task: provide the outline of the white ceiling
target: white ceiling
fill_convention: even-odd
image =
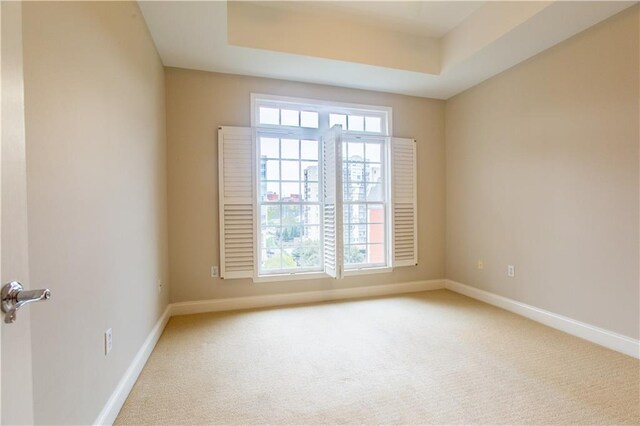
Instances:
[[[379,26],[388,29],[428,37],[440,38],[459,24],[468,16],[483,5],[484,1],[261,1],[261,5],[289,11],[303,11],[316,13],[329,14],[335,13],[348,16],[363,23]]]
[[[446,99],[495,75],[636,3],[612,1],[565,2],[561,1],[535,2],[436,2],[350,3],[299,2],[273,7],[274,13],[329,13],[333,10],[341,10],[341,27],[330,31],[339,31],[349,38],[349,31],[344,31],[344,18],[348,17],[359,23],[378,23],[381,33],[403,29],[433,41],[438,48],[416,54],[431,55],[432,61],[437,61],[439,72],[418,72],[406,69],[381,66],[377,62],[365,63],[361,60],[338,60],[313,52],[289,52],[276,49],[231,46],[227,41],[227,3],[222,1],[139,1],[140,7],[162,60],[165,66],[264,77]],[[398,50],[407,49],[407,45],[398,45]]]

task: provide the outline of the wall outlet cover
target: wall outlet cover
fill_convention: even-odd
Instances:
[[[112,329],[111,328],[107,330],[106,329],[104,337],[106,339],[104,340],[105,346],[105,356],[109,354],[112,349],[113,345],[112,333]]]
[[[211,277],[215,278],[219,276],[219,271],[218,266],[212,266],[211,269]]]

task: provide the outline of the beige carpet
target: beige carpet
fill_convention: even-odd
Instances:
[[[640,424],[640,366],[639,361],[446,290],[402,296],[281,308],[185,316],[172,318],[117,419],[116,424],[553,424]]]

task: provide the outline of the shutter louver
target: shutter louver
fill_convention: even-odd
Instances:
[[[417,194],[416,141],[412,139],[400,138],[391,138],[392,195],[393,235],[393,266],[396,267],[417,265],[418,254],[417,239]]]
[[[254,141],[252,128],[228,127],[220,127],[218,133],[219,185],[220,243],[220,277],[225,278],[250,278],[254,277],[255,253],[254,174]]]
[[[342,247],[343,243],[342,238],[343,233],[342,226],[342,183],[341,176],[342,172],[341,161],[342,156],[341,127],[336,125],[322,137],[322,150],[323,156],[322,173],[324,205],[323,210],[324,267],[326,273],[334,278],[340,278],[342,274],[342,260],[343,256]]]

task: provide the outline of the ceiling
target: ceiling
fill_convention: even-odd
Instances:
[[[465,18],[483,5],[484,1],[274,1],[272,2],[262,2],[262,6],[267,4],[271,7],[291,11],[306,11],[315,13],[347,15],[353,19],[365,24],[375,25],[387,29],[427,37],[441,37],[461,23]]]
[[[444,99],[451,97],[513,66],[636,3],[632,1],[456,2],[401,1],[395,2],[335,2],[313,1],[277,2],[173,1],[139,1],[140,7],[162,60],[165,66],[289,80]]]

